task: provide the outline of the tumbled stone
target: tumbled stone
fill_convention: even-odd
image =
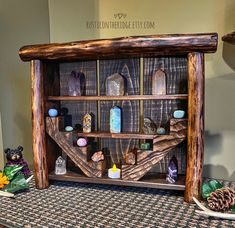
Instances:
[[[91,158],[92,160],[92,161],[96,162],[104,160],[104,155],[102,151],[98,151],[94,153]]]

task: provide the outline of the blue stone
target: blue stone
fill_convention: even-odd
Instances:
[[[159,127],[158,129],[157,127],[157,134],[163,135],[167,132],[166,131],[163,127]]]
[[[113,133],[120,133],[121,131],[121,109],[119,107],[115,106],[114,107],[110,109],[110,132]]]
[[[65,128],[65,132],[66,131],[68,132],[73,131],[73,127],[69,126],[66,126]]]
[[[56,117],[58,115],[58,111],[56,109],[52,108],[50,109],[49,109],[48,113],[50,117]]]
[[[174,110],[173,117],[179,119],[184,117],[185,113],[185,111],[181,110],[176,110],[175,112]]]

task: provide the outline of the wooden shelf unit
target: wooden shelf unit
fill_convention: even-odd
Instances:
[[[212,53],[216,51],[218,35],[214,33],[206,34],[192,34],[160,35],[129,37],[111,39],[83,41],[57,44],[44,44],[24,46],[18,51],[22,61],[31,61],[32,101],[33,147],[36,187],[42,189],[49,187],[49,179],[53,180],[74,181],[92,183],[134,186],[180,190],[184,190],[186,202],[192,202],[193,197],[199,198],[202,184],[202,171],[204,148],[204,53]],[[115,180],[107,178],[107,169],[111,166],[105,168],[106,160],[98,163],[91,161],[89,153],[73,145],[74,132],[67,132],[61,131],[65,120],[61,117],[51,118],[47,116],[48,109],[52,107],[58,108],[68,106],[74,121],[81,121],[83,115],[87,112],[95,113],[96,131],[89,133],[77,133],[77,137],[88,137],[99,138],[98,143],[101,148],[108,148],[110,159],[115,162],[120,162],[122,173],[121,179]],[[181,162],[181,172],[187,175],[179,175],[178,181],[174,184],[166,183],[164,172],[149,177],[150,172],[171,153],[179,153],[187,158],[185,170]],[[118,72],[123,75],[127,81],[128,95],[124,96],[105,96],[104,83],[107,76]],[[83,72],[87,80],[86,89],[86,96],[68,96],[66,92],[68,88],[68,78],[71,71]],[[124,131],[119,134],[108,133],[109,109],[115,105],[122,106]],[[167,95],[151,95],[151,77],[156,69],[162,69],[167,74]],[[147,135],[137,132],[142,132],[143,122],[143,117],[151,117],[160,126],[168,127],[170,133],[166,135]],[[138,147],[139,143],[146,140],[152,140],[153,149],[148,151],[137,150],[136,164],[130,165],[123,163],[123,156],[131,149]],[[68,155],[68,171],[78,167],[79,172],[69,172],[65,175],[53,175],[55,161],[62,151]],[[180,107],[186,111],[188,120],[172,120],[172,112]],[[185,140],[187,147],[181,146]]]

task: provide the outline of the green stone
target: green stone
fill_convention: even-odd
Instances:
[[[234,214],[235,212],[235,206],[234,204],[231,208],[231,210]]]
[[[210,194],[216,190],[223,187],[223,185],[219,182],[216,180],[212,180],[208,182],[203,184],[202,187],[202,196],[205,200],[208,196],[209,197]]]
[[[142,143],[140,147],[140,149],[145,150],[149,150],[150,148],[150,143]]]

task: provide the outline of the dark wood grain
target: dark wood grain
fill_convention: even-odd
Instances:
[[[59,75],[60,68],[58,63],[52,62],[54,63],[47,64],[45,65],[44,70],[44,99],[44,115],[47,116],[48,114],[48,110],[51,108],[55,108],[60,111],[60,101],[51,101],[47,100],[48,95],[59,96],[60,94],[60,73]],[[47,161],[48,171],[49,173],[53,171],[55,167],[55,162],[59,155],[61,155],[61,150],[55,142],[47,135],[46,136],[46,151]]]
[[[46,155],[45,127],[44,118],[44,99],[43,78],[44,80],[43,73],[43,63],[39,60],[32,60],[31,63],[31,72],[32,94],[32,129],[33,149],[34,161],[35,177],[36,187],[40,189],[47,188],[49,186],[48,177],[48,171]]]
[[[189,202],[193,202],[193,197],[200,198],[201,193],[202,179],[202,169],[204,153],[204,79],[204,57],[202,53],[190,53],[188,56],[188,72],[189,76],[188,83],[188,95],[189,93],[188,102],[188,138],[187,159],[186,182],[185,201]]]
[[[99,61],[100,69],[99,67],[100,73],[99,77],[100,79],[100,95],[105,97],[106,93],[106,81],[107,77],[116,73],[119,73],[123,78],[125,86],[125,95],[132,96],[138,96],[140,93],[139,81],[140,76],[139,59],[135,58],[130,58],[128,59],[104,60]],[[121,107],[121,131],[127,133],[136,132],[140,132],[139,125],[139,100],[108,100],[106,101],[100,101],[100,131],[110,131],[110,109],[116,106]],[[126,153],[130,150],[136,148],[139,144],[139,140],[132,138],[120,138],[113,139],[115,138],[102,138],[100,141],[100,145],[101,149],[105,148],[109,163],[108,164],[110,167],[113,163],[118,164],[123,163]]]
[[[60,122],[64,122],[62,117],[46,117],[46,131],[53,139],[59,146],[70,158],[83,172],[86,176],[91,177],[101,177],[104,171],[104,162],[102,161],[99,162],[87,161],[87,155],[83,153],[85,151],[81,151],[79,147],[74,147],[73,145],[71,132],[66,132],[60,131],[61,129],[59,128],[60,124]]]
[[[131,57],[137,57],[147,55],[160,55],[181,54],[185,54],[191,52],[215,52],[217,48],[217,41],[218,37],[217,33],[206,33],[204,34],[186,34],[164,35],[141,36],[131,37],[126,37],[111,39],[96,40],[64,43],[44,44],[24,46],[19,51],[20,58],[24,61],[29,61],[34,59],[47,60],[66,60],[93,59],[118,58],[126,56]]]
[[[153,151],[142,151],[144,152],[138,151],[137,154],[137,164],[135,165],[122,165],[122,179],[127,180],[138,180],[144,176],[152,167],[165,157],[170,150],[175,147],[186,139],[187,133],[187,120],[185,119],[172,119],[170,122],[170,134],[168,135],[158,135],[153,141]]]
[[[111,100],[115,101],[124,100],[167,100],[176,99],[180,100],[180,99],[184,100],[187,99],[188,95],[186,94],[173,94],[171,95],[135,95],[127,96],[129,95],[123,96],[48,96],[47,100],[58,101],[91,101],[95,100],[100,101],[106,101]]]
[[[165,175],[158,174],[150,175],[152,176],[147,176],[142,179],[138,181],[125,180],[119,179],[111,179],[106,176],[105,176],[101,178],[89,178],[85,176],[78,173],[70,172],[69,172],[65,175],[56,175],[52,173],[50,174],[49,175],[50,180],[68,181],[86,183],[107,184],[123,186],[144,187],[155,188],[175,190],[184,190],[185,188],[185,184],[184,186],[185,181],[185,177],[183,175],[178,178],[177,182],[173,184],[167,183],[165,179]]]
[[[187,60],[187,56],[174,56],[170,57],[166,56],[167,57],[144,58],[144,77],[143,90],[145,95],[152,94],[153,75],[156,70],[161,69],[163,70],[166,76],[166,96],[168,97],[176,95],[186,94],[188,91],[187,81],[188,79]],[[172,117],[175,110],[185,110],[187,115],[187,99],[159,99],[153,100],[149,99],[143,101],[144,110],[144,117],[148,117],[153,120],[157,127],[165,127],[167,134],[169,131],[169,121]],[[187,149],[185,145],[180,144],[180,145],[171,150],[165,157],[150,170],[150,172],[155,172],[166,173],[170,159],[174,156],[178,159],[178,170],[180,174],[185,174],[186,168],[186,155]]]
[[[235,45],[235,32],[233,32],[228,34],[227,34],[222,37],[222,40],[225,42]]]

